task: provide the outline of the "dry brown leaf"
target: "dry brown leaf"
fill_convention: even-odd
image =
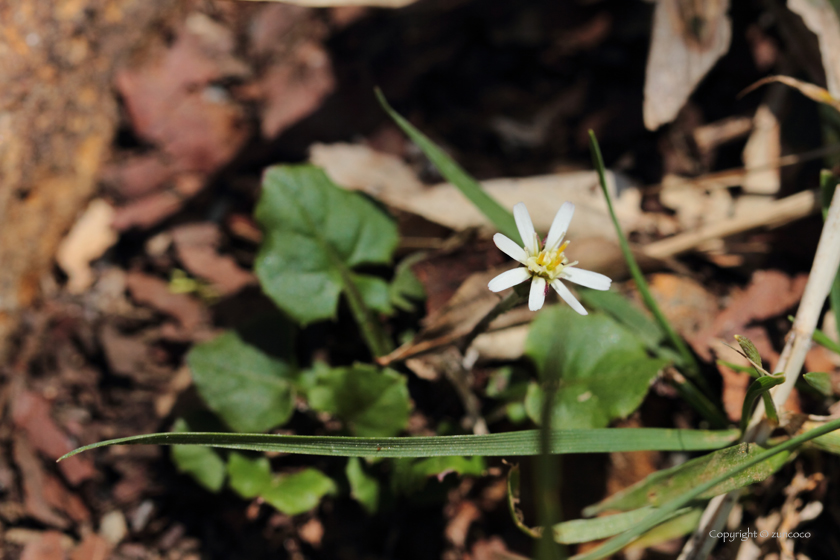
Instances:
[[[103,255],[106,250],[116,243],[118,236],[112,225],[114,210],[110,204],[101,199],[95,199],[89,203],[87,208],[58,246],[55,260],[68,276],[67,290],[72,294],[80,294],[92,285],[94,280],[94,275],[90,267],[90,263]]]
[[[744,148],[742,156],[745,167],[748,171],[742,185],[745,192],[768,195],[777,193],[781,185],[780,169],[775,165],[781,156],[781,133],[779,121],[774,113],[767,104],[763,104],[757,109],[754,119],[754,128]]]
[[[20,560],[66,560],[66,555],[65,550],[63,546],[65,539],[62,533],[55,531],[44,531],[38,540],[34,540],[27,543],[21,553]]]
[[[185,294],[175,294],[170,291],[168,283],[161,279],[139,272],[129,272],[126,276],[126,285],[134,300],[139,303],[148,305],[154,309],[177,319],[183,331],[190,333],[194,332],[205,320],[205,309],[199,301]]]
[[[422,216],[428,220],[458,231],[476,227],[493,229],[484,215],[453,185],[446,184],[424,187],[416,178],[411,170],[399,159],[363,146],[344,144],[323,145],[317,144],[311,148],[310,158],[313,163],[322,167],[337,184],[345,188],[362,191],[398,209]],[[569,231],[570,238],[601,237],[614,240],[616,236],[595,172],[581,171],[516,179],[494,179],[481,182],[486,191],[504,207],[510,209],[517,203],[524,202],[528,208],[537,231],[548,231],[559,206],[566,201],[576,203],[576,212]],[[641,194],[624,176],[608,171],[607,181],[617,215],[624,229],[636,229],[644,217],[640,209]]]
[[[526,560],[528,557],[512,552],[508,550],[503,540],[497,536],[493,536],[488,539],[481,539],[475,542],[470,555],[464,557],[467,560]]]
[[[417,0],[273,0],[279,2],[308,7],[317,7],[321,8],[326,7],[364,6],[387,8],[400,8],[406,6],[415,2]],[[262,0],[250,0],[253,1],[264,1]]]
[[[81,543],[70,553],[70,560],[107,560],[111,552],[111,545],[100,536],[94,533],[88,533],[83,539]]]
[[[808,276],[804,274],[791,278],[782,272],[773,270],[756,271],[747,289],[733,294],[728,304],[717,316],[709,327],[690,339],[693,347],[702,358],[708,360],[712,358],[709,349],[710,339],[719,338],[729,342],[735,334],[743,334],[746,327],[751,321],[762,321],[779,315],[793,307],[800,300]]]
[[[231,256],[218,254],[217,249],[221,241],[221,232],[218,225],[209,223],[187,224],[174,228],[171,232],[172,239],[179,259],[190,273],[211,282],[216,290],[223,295],[233,294],[250,284],[256,283],[256,279],[253,275],[241,268]]]
[[[840,18],[829,0],[787,0],[787,8],[799,15],[810,30],[817,35],[824,69],[826,75],[827,89],[834,98],[840,98]]]
[[[24,497],[24,506],[27,514],[49,526],[61,528],[69,527],[69,522],[52,508],[46,497],[45,480],[47,474],[44,470],[39,460],[23,435],[16,435],[13,440],[13,452],[14,460],[21,474]]]
[[[654,14],[652,40],[647,64],[643,109],[645,126],[651,131],[673,120],[697,85],[720,57],[728,51],[731,38],[731,21],[726,14],[729,8],[729,0],[708,0],[701,3],[683,0],[658,0]]]
[[[448,541],[453,544],[456,548],[461,549],[465,546],[470,525],[481,517],[481,512],[476,504],[471,501],[466,500],[459,503],[455,508],[455,512],[448,521],[444,532]]]
[[[15,395],[12,407],[12,419],[16,427],[26,434],[28,443],[49,458],[54,460],[75,449],[69,438],[56,424],[50,416],[50,403],[40,395],[30,391],[22,390]],[[59,463],[59,468],[69,482],[73,485],[77,485],[91,478],[97,474],[90,459],[82,456],[75,456]]]

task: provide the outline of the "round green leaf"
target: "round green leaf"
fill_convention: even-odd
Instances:
[[[302,471],[289,475],[279,476],[272,481],[271,485],[261,493],[261,497],[268,503],[280,511],[288,515],[296,515],[310,510],[317,506],[323,496],[336,493],[336,486],[333,480],[318,470],[312,468],[308,468]]]
[[[567,307],[558,306],[544,310],[533,322],[526,345],[526,354],[533,360],[542,379],[548,378],[548,368],[556,368],[552,373],[560,380],[552,411],[552,427],[556,429],[577,429],[605,427],[611,420],[627,416],[639,406],[646,395],[650,382],[668,361],[649,357],[639,339],[607,315],[599,314],[581,316]],[[541,386],[533,382],[529,387],[525,402],[526,412],[535,422],[539,422],[543,398]]]
[[[403,430],[407,424],[410,408],[409,397],[405,377],[390,369],[378,369],[372,366],[358,364],[347,368],[331,368],[321,365],[317,366],[305,375],[308,379],[307,397],[310,405],[316,411],[334,414],[347,423],[349,428],[359,436],[391,436]]]
[[[179,472],[191,475],[200,485],[214,493],[220,491],[225,479],[225,468],[224,463],[217,453],[211,448],[197,445],[186,445],[184,446],[176,446],[171,449],[171,457]],[[189,432],[190,428],[184,419],[179,418],[173,427],[173,432]]]
[[[397,228],[391,219],[364,196],[338,188],[320,168],[308,165],[271,167],[265,172],[261,197],[254,214],[264,231],[265,237],[255,263],[255,270],[264,290],[282,310],[302,324],[334,317],[340,292],[352,281],[351,268],[363,264],[388,264],[398,241]],[[382,287],[377,285],[373,295],[380,299]],[[366,302],[371,308],[377,308],[376,302]]]
[[[291,381],[296,371],[288,361],[268,355],[259,348],[245,341],[238,331],[229,331],[214,339],[195,346],[186,357],[197,389],[209,408],[215,412],[233,429],[240,432],[262,432],[284,423],[290,418],[294,407],[294,391]],[[274,337],[291,339],[291,334],[282,332],[273,332]]]

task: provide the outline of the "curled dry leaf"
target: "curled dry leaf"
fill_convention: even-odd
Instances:
[[[727,14],[730,0],[708,0],[701,3],[683,0],[659,0],[655,8],[651,46],[647,64],[643,108],[645,126],[650,130],[655,130],[660,126],[673,120],[697,85],[721,56],[727,52],[731,39],[731,22]]]
[[[67,288],[70,293],[75,294],[82,293],[93,284],[94,276],[89,263],[103,255],[106,250],[117,242],[117,233],[111,226],[114,215],[114,210],[112,206],[102,199],[95,199],[89,203],[88,207],[59,245],[56,255],[56,261],[68,276]]]

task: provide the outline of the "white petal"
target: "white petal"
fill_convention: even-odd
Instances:
[[[565,269],[562,274],[562,277],[579,285],[593,289],[604,291],[609,289],[611,284],[611,279],[603,274],[571,267]]]
[[[499,292],[524,282],[530,278],[530,274],[527,268],[518,268],[507,271],[493,278],[488,284],[488,288],[494,292]]]
[[[573,310],[582,315],[587,315],[588,313],[567,287],[558,279],[553,281],[551,285],[559,295]]]
[[[520,202],[514,206],[513,211],[516,224],[525,249],[530,252],[532,256],[538,255],[539,251],[537,238],[533,224],[525,204]]]
[[[548,234],[545,246],[547,250],[553,250],[557,248],[568,230],[571,221],[575,210],[575,205],[570,202],[565,202],[560,208],[555,216]]]
[[[500,250],[513,259],[525,265],[525,263],[528,257],[526,251],[515,242],[506,236],[500,233],[496,233],[493,238],[495,244]]]
[[[532,281],[529,297],[529,309],[532,311],[537,311],[543,306],[546,294],[546,279],[539,277],[534,277]]]

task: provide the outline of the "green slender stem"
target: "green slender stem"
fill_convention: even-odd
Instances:
[[[412,140],[423,152],[445,178],[463,193],[490,222],[502,233],[512,239],[518,239],[518,232],[513,215],[486,192],[480,184],[476,181],[461,167],[432,141],[398,113],[390,106],[379,88],[375,88],[375,93],[382,107],[394,121]]]
[[[349,274],[344,274],[343,290],[354,318],[360,329],[363,337],[367,345],[374,357],[380,357],[389,353],[394,347],[382,328],[381,324],[373,313],[367,306]]]
[[[706,381],[700,374],[699,366],[685,343],[672,326],[660,309],[652,295],[619,223],[613,207],[607,186],[605,174],[605,167],[599,145],[593,131],[589,131],[593,162],[598,174],[602,190],[606,199],[607,205],[618,236],[620,246],[631,274],[635,281],[644,302],[659,324],[674,347],[682,357],[683,365],[689,378],[700,387],[703,392],[710,396],[711,391]]]
[[[712,428],[725,428],[729,423],[727,418],[724,413],[707,398],[698,388],[688,381],[680,374],[676,373],[667,376],[667,378],[677,390],[682,398],[704,418]]]
[[[551,448],[553,400],[559,385],[559,367],[551,367],[547,364],[544,370],[548,374],[545,380],[544,395],[541,414],[540,439],[540,454],[537,460],[537,482],[535,489],[538,518],[542,531],[541,537],[537,542],[536,555],[539,560],[557,560],[568,556],[564,547],[554,542],[552,527],[561,521],[559,497],[560,486],[559,482],[560,462],[556,456],[551,453]],[[550,352],[548,360],[556,360],[556,352]]]

